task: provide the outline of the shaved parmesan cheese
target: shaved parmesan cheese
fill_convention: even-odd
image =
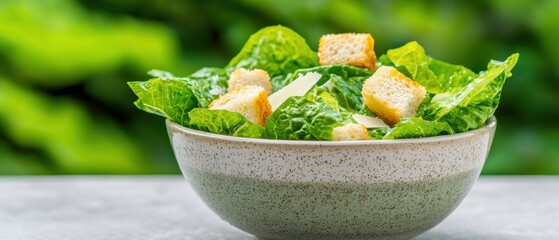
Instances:
[[[306,94],[319,80],[323,76],[320,74],[315,72],[311,72],[299,77],[295,80],[286,86],[269,96],[268,99],[271,105],[273,111],[276,109],[291,96],[302,96]]]
[[[389,127],[388,125],[383,122],[384,121],[380,119],[358,114],[353,114],[352,116],[354,120],[358,123],[363,125],[367,128],[380,128]]]
[[[335,86],[333,82],[330,80],[328,82],[324,84],[325,87],[331,91]]]

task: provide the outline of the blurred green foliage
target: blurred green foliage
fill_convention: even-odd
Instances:
[[[351,1],[243,0],[237,1],[195,0],[191,1],[175,0],[162,1],[150,0],[1,0],[0,6],[0,174],[111,174],[178,173],[161,118],[136,110],[132,103],[135,99],[125,81],[146,80],[145,72],[153,68],[168,70],[179,76],[187,75],[202,67],[222,67],[238,52],[250,34],[265,26],[279,24],[287,25],[305,37],[312,48],[316,50],[319,37],[326,33],[349,32],[370,32],[374,35],[377,55],[412,40],[418,41],[434,57],[469,67],[475,71],[482,70],[490,58],[502,60],[513,52],[520,52],[521,57],[512,77],[506,84],[497,113],[499,124],[493,147],[484,170],[484,174],[559,174],[559,96],[556,92],[559,88],[559,1],[550,0],[428,1]]]

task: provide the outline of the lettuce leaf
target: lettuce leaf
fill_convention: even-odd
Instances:
[[[159,115],[167,118],[175,122],[184,126],[188,126],[189,118],[187,113],[192,109],[198,106],[198,101],[190,87],[185,81],[174,79],[162,79],[156,78],[143,82],[128,82],[128,84],[138,98],[134,103],[138,108],[147,112]]]
[[[413,41],[408,43],[401,47],[394,49],[388,50],[386,54],[387,58],[390,62],[386,62],[386,58],[382,58],[384,63],[396,67],[398,70],[419,83],[426,89],[428,93],[438,93],[442,88],[443,82],[438,81],[437,77],[429,68],[429,62],[424,50],[417,42]]]
[[[369,130],[368,129],[369,136],[370,136],[372,140],[382,140],[387,133],[390,129],[391,128],[387,127],[385,128],[377,128]]]
[[[198,101],[200,107],[206,107],[215,99],[226,92],[228,77],[226,71],[221,68],[203,68],[186,77],[176,77],[171,73],[159,70],[152,70],[148,72],[148,74],[159,79],[166,80],[175,80],[184,81],[189,87]]]
[[[428,121],[421,118],[406,118],[403,119],[387,132],[383,139],[392,139],[415,138],[419,138],[426,137],[443,135],[454,134],[453,129],[449,125],[449,124],[443,121]]]
[[[188,84],[196,97],[199,103],[198,107],[204,108],[208,107],[211,102],[221,95],[226,93],[227,89],[227,85],[228,77],[224,69],[218,68],[202,68],[189,76],[185,78],[180,78]]]
[[[333,96],[329,93],[328,92],[320,91],[319,88],[315,88],[305,96],[311,100],[318,101],[322,101],[326,103],[340,114],[342,121],[343,124],[348,123],[355,123],[355,121],[352,116],[352,113],[339,104],[339,101]]]
[[[299,140],[332,140],[332,129],[343,124],[347,121],[344,116],[335,105],[331,105],[333,98],[325,99],[320,96],[310,96],[305,97],[290,97],[277,109],[268,117],[265,126],[266,137],[274,139]]]
[[[304,69],[300,69],[288,75],[282,83],[282,85],[287,85],[296,79],[296,78],[309,72],[316,72],[322,75],[321,79],[317,83],[321,92],[327,92],[335,98],[341,107],[353,112],[357,112],[364,108],[363,99],[361,94],[362,86],[365,80],[375,72],[366,69],[345,65],[331,65],[329,66],[322,66]]]
[[[317,85],[321,85],[327,82],[332,74],[342,77],[344,79],[357,78],[361,78],[363,83],[365,79],[371,76],[374,72],[367,69],[361,68],[356,67],[348,65],[329,65],[327,66],[320,66],[302,69],[297,70],[292,73],[287,74],[287,77],[280,83],[283,85],[287,85],[297,79],[301,75],[311,72],[316,72],[322,75],[322,77],[317,83]]]
[[[195,80],[202,81],[206,81],[206,82],[211,84],[212,88],[216,88],[220,87],[223,88],[222,91],[226,91],[226,89],[228,86],[228,81],[229,77],[226,72],[226,70],[222,68],[218,68],[206,67],[207,68],[202,68],[195,72],[191,74],[188,78]]]
[[[242,68],[252,69],[257,68],[266,70],[270,76],[272,85],[275,91],[286,85],[282,83],[288,73],[292,73],[298,69],[313,67],[318,65],[318,55],[307,44],[304,38],[292,30],[286,27],[278,25],[263,28],[251,36],[240,51],[230,62],[226,68],[232,71],[233,69]]]
[[[450,64],[427,56],[423,47],[414,41],[406,44],[399,48],[388,50],[386,55],[380,56],[379,62],[383,65],[396,67],[401,72],[420,84],[425,87],[427,92],[431,94],[438,94],[456,91],[470,82],[478,75],[463,66]]]
[[[446,93],[443,97],[434,96],[429,105],[426,107],[422,117],[427,120],[436,121],[440,120],[446,122],[457,132],[462,132],[481,127],[491,115],[493,115],[499,103],[502,89],[506,79],[512,75],[511,71],[516,64],[519,56],[517,53],[509,57],[503,62],[492,60],[488,65],[488,70],[482,73],[475,79],[461,88],[456,93],[450,94]]]
[[[424,49],[416,42],[410,42],[399,48],[388,50],[387,54],[379,57],[379,64],[396,67],[400,71],[426,88],[428,94],[425,100],[420,106],[416,116],[431,121],[446,122],[456,132],[462,132],[481,127],[489,117],[493,115],[498,105],[502,88],[504,83],[518,59],[518,54],[512,54],[505,62],[491,61],[486,72],[483,72],[479,75],[460,65],[455,65],[434,59],[426,55]]]
[[[429,69],[436,75],[437,79],[436,81],[440,83],[441,88],[432,93],[450,93],[457,92],[461,88],[474,80],[478,75],[469,69],[463,66],[450,64],[445,62],[428,57]]]
[[[195,108],[188,113],[190,120],[188,126],[195,129],[212,133],[234,136],[252,138],[264,138],[264,128],[261,126],[247,120],[242,114],[225,110],[212,110],[204,108]]]
[[[166,117],[182,125],[205,131],[235,136],[280,139],[309,140],[331,140],[333,128],[354,121],[352,117],[353,112],[369,116],[373,115],[365,106],[361,93],[363,82],[375,72],[347,65],[319,66],[316,53],[310,49],[303,38],[288,28],[281,26],[273,26],[262,29],[251,36],[241,51],[225,68],[204,68],[187,77],[178,78],[167,72],[152,70],[149,74],[156,78],[143,82],[129,82],[130,86],[139,98],[135,103],[140,109]],[[428,93],[421,104],[415,117],[403,119],[393,127],[369,130],[372,139],[390,139],[428,137],[466,131],[481,127],[495,111],[498,105],[503,85],[518,60],[518,54],[511,55],[506,61],[502,62],[492,60],[488,65],[488,70],[477,74],[463,66],[450,64],[427,56],[424,49],[416,42],[410,42],[401,47],[390,50],[378,59],[378,65],[392,66],[426,88]],[[323,76],[304,97],[291,97],[269,116],[264,127],[251,123],[240,114],[223,110],[210,110],[205,108],[215,99],[226,91],[229,72],[241,67],[250,69],[257,68],[266,70],[272,78],[272,84],[275,90],[282,88],[303,74],[315,71]]]
[[[176,77],[171,73],[159,70],[152,70],[147,73],[155,78],[142,82],[128,82],[129,86],[137,96],[138,100],[134,103],[139,109],[165,117],[184,126],[188,126],[189,119],[188,112],[194,108],[199,107],[206,107],[221,94],[225,93],[227,82],[227,77],[225,71],[220,68],[203,68],[187,77]]]

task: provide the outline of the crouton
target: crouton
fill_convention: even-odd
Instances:
[[[243,68],[239,68],[232,72],[229,79],[228,84],[228,91],[231,91],[237,88],[244,86],[254,85],[263,87],[266,91],[268,96],[273,93],[272,85],[271,84],[269,75],[267,71],[259,69],[248,70]]]
[[[332,132],[332,140],[337,141],[341,141],[362,140],[369,140],[370,138],[366,127],[360,124],[353,123],[349,123],[349,124],[334,128]]]
[[[418,107],[425,97],[426,92],[425,88],[418,83],[410,79],[392,67],[382,66],[370,77],[366,80],[363,86],[362,93],[365,103],[369,110],[379,117],[387,124],[392,126],[399,122],[402,117],[415,117]]]
[[[264,126],[265,120],[271,113],[271,106],[267,97],[266,91],[263,87],[251,85],[249,86],[239,87],[228,93],[219,97],[216,100],[212,101],[208,108],[211,109],[221,109],[239,113],[246,117],[250,121],[259,125]]]
[[[364,34],[347,33],[343,34],[330,34],[322,36],[319,41],[319,61],[320,65],[336,65],[343,64],[366,68],[374,70],[376,66],[376,56],[374,50],[374,38],[369,34]]]

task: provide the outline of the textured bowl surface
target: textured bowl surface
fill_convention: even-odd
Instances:
[[[189,129],[167,121],[167,127],[176,158],[184,175],[207,205],[224,220],[237,227],[262,239],[409,239],[435,226],[454,210],[466,195],[479,175],[489,151],[497,121],[492,117],[485,127],[469,132],[451,135],[418,139],[336,142],[270,140],[241,138],[212,134]]]

